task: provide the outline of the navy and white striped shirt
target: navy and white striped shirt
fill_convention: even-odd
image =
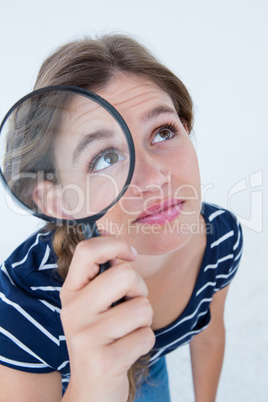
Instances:
[[[68,353],[64,334],[60,318],[61,305],[59,295],[63,281],[57,273],[57,259],[52,248],[52,234],[39,232],[31,237],[15,250],[9,258],[1,265],[0,274],[0,363],[12,368],[35,373],[48,373],[56,370],[61,372],[63,381],[63,388],[67,386],[70,376],[70,370]],[[191,297],[183,313],[171,325],[156,331],[156,343],[152,352],[150,365],[156,362],[159,358],[191,340],[193,336],[207,327],[210,321],[210,312],[209,307],[214,293],[226,286],[231,282],[238,268],[242,251],[242,235],[241,228],[234,215],[226,210],[210,204],[204,203],[202,209],[202,214],[206,220],[207,243],[202,265]]]

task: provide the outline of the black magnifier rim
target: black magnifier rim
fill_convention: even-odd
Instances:
[[[10,188],[5,178],[0,166],[0,177],[5,188],[11,196],[23,208],[30,212],[30,214],[37,217],[50,222],[63,225],[65,224],[74,225],[89,223],[93,223],[104,215],[123,195],[127,189],[131,181],[134,172],[135,164],[135,149],[132,137],[129,129],[123,118],[115,108],[106,100],[97,94],[86,89],[74,86],[62,85],[58,85],[56,86],[47,86],[31,92],[23,97],[12,106],[5,116],[0,126],[0,136],[6,122],[15,109],[25,101],[37,95],[43,94],[54,91],[71,92],[75,94],[81,95],[94,101],[111,114],[115,119],[121,128],[126,138],[130,157],[129,171],[124,185],[122,189],[115,199],[106,208],[91,216],[78,219],[62,219],[53,217],[40,213],[38,213],[33,210],[16,196]]]

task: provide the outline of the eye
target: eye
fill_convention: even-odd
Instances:
[[[89,168],[90,172],[99,171],[109,167],[125,159],[125,156],[121,154],[118,150],[114,149],[107,149],[102,151],[95,156],[94,157],[91,162],[90,161]]]
[[[173,124],[169,124],[164,126],[159,129],[158,130],[153,139],[152,144],[154,144],[162,142],[169,140],[174,137],[177,133],[178,130],[177,129]]]

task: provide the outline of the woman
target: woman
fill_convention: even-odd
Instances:
[[[1,400],[39,401],[131,401],[135,397],[137,401],[169,401],[168,382],[164,356],[182,344],[190,343],[196,402],[215,401],[224,353],[224,330],[223,315],[228,286],[238,268],[241,255],[242,241],[241,229],[235,217],[220,207],[202,203],[198,162],[190,137],[193,116],[191,98],[183,83],[138,43],[127,37],[113,35],[94,40],[87,39],[70,43],[60,48],[43,63],[34,89],[55,85],[71,85],[91,90],[110,102],[124,118],[132,134],[136,152],[136,167],[131,184],[121,201],[97,223],[106,235],[85,241],[75,229],[51,226],[27,240],[1,267],[1,321],[0,356]],[[62,133],[55,138],[53,158],[43,149],[38,158],[39,170],[47,165],[61,166],[64,171],[72,170],[77,177],[83,174],[89,161],[84,157],[71,167],[72,156],[83,135],[72,130],[72,120],[67,127],[74,134]],[[41,187],[35,187],[33,198],[35,204],[42,209],[43,193],[48,192],[45,180]],[[98,276],[99,264],[112,260],[112,268]],[[111,308],[112,304],[123,297],[127,298],[125,302]],[[83,116],[83,105],[77,104],[75,110]],[[97,160],[102,170],[104,158],[103,152]],[[45,206],[54,212],[56,201]],[[62,379],[64,395],[60,394]]]

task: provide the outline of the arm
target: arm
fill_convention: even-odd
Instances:
[[[38,374],[28,373],[0,365],[0,402],[7,402],[5,401],[14,402],[60,402],[62,395],[61,376],[59,372],[54,372],[46,374]]]
[[[224,354],[225,340],[224,315],[224,310],[225,302],[228,290],[228,286],[214,294],[211,304],[211,321],[208,327],[199,334],[194,337],[190,344],[193,378],[196,402],[215,402],[218,384],[222,366]]]
[[[71,369],[71,379],[63,398],[61,394],[61,375],[57,371],[50,374],[32,374],[0,366],[0,402],[57,402],[61,401],[92,402],[125,402],[128,397],[129,383],[127,374],[128,370],[140,356],[149,352],[153,346],[155,340],[154,335],[150,327],[152,320],[152,309],[147,298],[148,291],[145,283],[141,277],[132,270],[129,262],[134,260],[135,256],[129,246],[125,241],[107,236],[103,236],[82,242],[77,246],[65,281],[61,293],[62,308],[61,313],[61,318],[67,343]],[[98,276],[99,264],[109,260],[114,264],[110,269]],[[124,297],[128,298],[125,302],[111,308],[111,304]]]

